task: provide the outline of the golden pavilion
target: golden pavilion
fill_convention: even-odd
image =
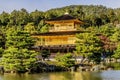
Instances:
[[[47,20],[44,22],[50,25],[49,30],[48,32],[44,33],[36,34],[32,36],[37,39],[36,45],[39,51],[40,50],[48,50],[52,53],[56,53],[59,52],[63,53],[72,52],[75,50],[75,42],[77,38],[76,37],[76,33],[80,33],[81,31],[79,30],[80,26],[83,22],[80,20],[75,18],[67,13],[64,14],[64,15],[48,20]]]

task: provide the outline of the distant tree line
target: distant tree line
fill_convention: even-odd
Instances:
[[[83,25],[82,26],[86,28],[86,27],[93,26],[98,26],[98,27],[105,24],[110,23],[116,24],[119,23],[120,19],[120,11],[119,7],[118,9],[107,8],[101,5],[95,5],[97,6],[91,5],[70,5],[72,6],[68,6],[60,8],[51,9],[45,12],[36,10],[32,12],[29,13],[26,9],[22,8],[24,9],[18,10],[14,10],[10,13],[5,12],[3,11],[0,15],[0,28],[6,28],[10,27],[15,26],[15,28],[26,29],[28,31],[39,32],[37,33],[42,32],[47,32],[48,26],[49,25],[45,24],[44,20],[45,20],[57,17],[63,15],[66,11],[71,15],[83,21],[84,22],[86,23]]]

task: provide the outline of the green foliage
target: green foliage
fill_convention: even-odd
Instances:
[[[0,16],[1,25],[6,26],[9,22],[9,14],[5,12],[3,12]]]
[[[9,15],[10,19],[9,21],[10,21],[9,25],[18,25],[16,26],[21,25],[25,25],[30,21],[30,17],[29,14],[26,9],[22,8],[24,9],[22,9],[19,11],[15,10],[12,12],[11,13],[10,17]]]
[[[48,59],[50,55],[50,52],[46,50],[42,50],[41,55],[44,61],[47,57]]]
[[[1,30],[0,35],[0,56],[1,58],[4,51],[3,47],[4,49],[5,47],[5,38]]]
[[[24,31],[25,31],[31,34],[35,33],[35,27],[33,23],[29,23],[24,27]]]
[[[85,33],[81,33],[76,35],[78,39],[76,42],[76,51],[78,55],[79,53],[79,55],[87,57],[89,59],[91,59],[97,62],[96,59],[99,59],[100,61],[102,49],[102,44],[100,40],[96,34],[92,32],[88,33],[87,32]]]
[[[65,67],[70,67],[74,65],[75,64],[75,60],[72,60],[72,55],[73,54],[69,53],[62,55],[58,53],[55,58],[60,66]]]
[[[15,31],[15,30],[11,28],[7,31],[6,38],[6,47],[13,46],[17,48],[31,48],[31,46],[33,46],[35,42],[35,41],[30,35],[28,32],[20,31]]]
[[[107,24],[105,25],[104,25],[99,28],[99,32],[102,33],[102,34],[107,36],[108,37],[112,36],[115,31],[115,27],[113,25]]]
[[[120,70],[120,63],[119,62],[117,63],[110,63],[105,65],[108,67],[113,67],[115,71],[116,70]]]
[[[48,28],[49,30],[48,25],[45,25],[41,28],[40,32],[43,33],[48,32]]]
[[[0,46],[0,56],[1,58],[4,51]]]
[[[102,19],[100,18],[95,18],[94,23],[95,26],[99,26],[98,27],[102,25]]]
[[[4,49],[5,41],[5,37],[3,33],[1,31],[0,33],[0,47],[3,47]]]
[[[119,42],[120,40],[120,34],[119,36],[120,32],[120,29],[118,28],[114,28],[114,33],[113,33],[111,37],[110,35],[110,40],[114,42]]]
[[[12,47],[8,47],[10,48],[6,49],[4,53],[2,58],[2,62],[4,66],[5,70],[10,70],[21,71],[25,71],[29,69],[32,63],[33,64],[36,60],[36,58],[35,58],[37,54],[35,51],[33,51],[26,49],[20,49]]]
[[[45,20],[41,20],[38,25],[37,30],[37,31],[41,31],[41,28],[46,25],[44,21]]]
[[[108,24],[107,25],[101,26],[99,29],[99,30],[102,35],[102,41],[104,45],[103,46],[104,53],[105,53],[107,57],[111,57],[113,55],[116,48],[119,43],[120,39],[119,32],[120,34],[120,32],[119,28],[115,27],[115,26]]]
[[[120,59],[120,45],[118,45],[117,48],[114,53],[116,54],[113,54],[113,57],[117,59]]]
[[[37,10],[35,10],[35,11],[30,13],[31,18],[33,23],[37,26],[42,19],[44,18],[43,14],[45,13]]]
[[[5,68],[5,70],[13,70],[23,72],[27,71],[34,62],[36,62],[36,58],[35,58],[37,54],[35,51],[29,50],[27,50],[31,48],[31,46],[33,46],[35,42],[33,38],[31,38],[30,34],[27,32],[22,31],[18,30],[16,30],[13,28],[9,28],[6,33],[6,48],[2,56],[2,63]]]

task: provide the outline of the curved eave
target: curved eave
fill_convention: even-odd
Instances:
[[[47,20],[49,21],[45,21],[45,23],[49,24],[62,23],[68,23],[75,22],[73,23],[83,24],[83,22],[78,19],[72,19],[70,20],[61,20],[51,21]]]
[[[36,34],[32,34],[32,36],[44,36],[57,35],[70,35],[79,33],[83,33],[85,31],[76,30],[78,31],[66,31],[54,32],[41,33]]]

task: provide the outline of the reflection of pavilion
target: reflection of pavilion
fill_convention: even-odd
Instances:
[[[78,19],[77,19],[73,17],[68,14],[64,14],[66,15],[63,15],[59,17],[52,19],[44,21],[52,26],[49,27],[49,32],[45,33],[35,34],[31,36],[37,39],[37,41],[36,46],[40,49],[38,50],[42,50],[44,49],[48,50],[53,53],[60,52],[66,53],[67,52],[73,52],[74,48],[75,50],[75,46],[76,36],[75,38],[76,33],[80,33],[82,31],[78,30],[80,26],[80,24],[84,23]]]
[[[95,73],[89,72],[63,72],[59,73],[54,73],[56,74],[52,73],[49,75],[50,80],[102,80],[99,72],[93,72]]]
[[[85,80],[83,77],[80,72],[60,72],[62,73],[50,74],[49,78],[51,79],[49,80]],[[86,76],[85,75],[85,77],[86,77]]]

